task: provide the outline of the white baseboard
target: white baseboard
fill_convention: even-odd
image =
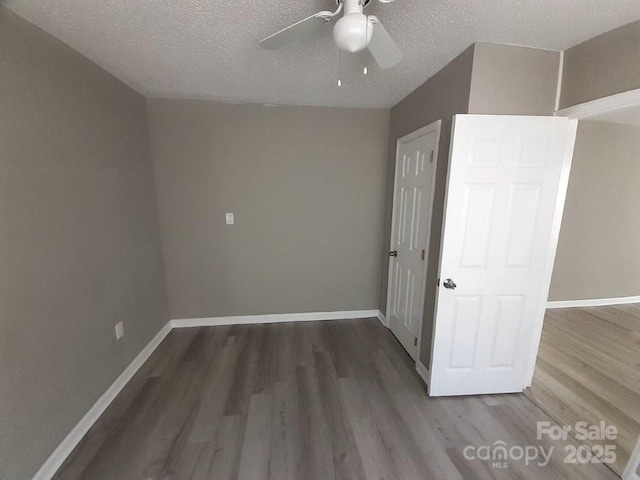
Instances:
[[[173,328],[180,328],[242,324],[255,324],[299,322],[346,319],[380,318],[381,313],[377,310],[360,310],[358,311],[324,312],[272,315],[262,315],[184,319],[178,319],[169,321],[127,367],[124,371],[98,400],[64,439],[34,476],[33,480],[50,480],[84,436],[140,368],[151,355]]]
[[[547,302],[547,308],[567,308],[586,307],[603,306],[627,304],[640,303],[640,296],[634,296],[630,297],[623,297],[599,299],[578,300],[562,301],[553,301]]]
[[[171,328],[184,328],[210,326],[232,325],[245,324],[260,324],[315,321],[346,319],[378,318],[379,310],[361,310],[358,311],[318,312],[306,313],[261,315],[237,316],[221,317],[199,318],[175,319],[170,321]]]
[[[49,480],[53,476],[89,430],[129,381],[155,350],[171,330],[171,326],[167,322],[158,333],[144,348],[126,368],[123,372],[98,400],[64,439],[34,476],[32,480]]]
[[[417,360],[416,365],[416,370],[421,378],[422,378],[426,385],[429,385],[429,378],[430,376],[428,368],[419,360]]]
[[[637,473],[640,469],[640,436],[635,448],[624,471],[622,476],[622,480],[640,480],[640,475]]]
[[[387,328],[389,328],[388,321],[385,315],[379,310],[377,312],[377,316],[381,323]]]

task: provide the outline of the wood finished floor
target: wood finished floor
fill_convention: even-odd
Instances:
[[[391,333],[375,319],[303,323],[183,329],[172,331],[74,451],[54,478],[59,479],[117,480],[271,479],[275,480],[354,479],[611,479],[618,478],[603,465],[568,465],[563,463],[565,442],[536,441],[536,422],[550,418],[523,395],[507,395],[429,399],[410,359]],[[510,461],[507,469],[495,469],[489,462],[464,459],[464,447],[490,445],[501,439],[510,446],[537,445],[556,448],[548,467],[526,466],[523,461]]]
[[[532,387],[526,394],[557,421],[567,425],[573,425],[580,420],[596,425],[602,420],[617,427],[619,434],[616,445],[618,459],[613,469],[621,475],[640,434],[640,304],[583,308],[547,309],[538,359]],[[590,444],[604,443],[595,441]]]

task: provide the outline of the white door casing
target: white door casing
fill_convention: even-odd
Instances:
[[[577,122],[566,118],[509,116],[456,115],[453,126],[440,265],[440,285],[438,291],[430,374],[430,396],[520,392],[530,383],[540,338],[572,159]]]
[[[397,144],[392,227],[390,252],[397,252],[397,256],[390,257],[387,303],[387,316],[390,329],[415,361],[417,357],[423,317],[424,293],[428,249],[439,139],[441,122],[437,121],[398,140]]]

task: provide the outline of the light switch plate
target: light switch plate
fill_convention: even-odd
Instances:
[[[229,225],[233,225],[235,221],[234,218],[234,214],[232,213],[226,213],[226,224]]]
[[[116,339],[119,340],[124,336],[124,326],[122,320],[115,325],[115,329]]]

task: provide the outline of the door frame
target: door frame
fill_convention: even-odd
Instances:
[[[415,139],[433,132],[437,133],[434,148],[434,158],[433,162],[434,168],[431,187],[431,194],[429,200],[427,230],[426,235],[427,243],[425,247],[426,253],[425,262],[425,268],[423,274],[421,296],[423,308],[422,316],[422,320],[419,325],[418,332],[417,350],[416,359],[416,368],[424,381],[428,383],[429,378],[428,370],[420,360],[420,354],[422,343],[422,333],[424,322],[424,301],[426,290],[426,284],[429,256],[431,225],[433,214],[434,203],[440,141],[441,134],[442,120],[438,120],[400,138],[396,142],[396,146],[394,172],[394,183],[392,197],[392,211],[390,243],[388,252],[392,250],[394,241],[396,213],[396,193],[398,181],[398,158],[401,145]],[[388,313],[391,295],[391,278],[392,272],[391,268],[392,258],[389,256],[389,266],[387,280],[387,292],[386,325],[390,330],[390,317]]]

